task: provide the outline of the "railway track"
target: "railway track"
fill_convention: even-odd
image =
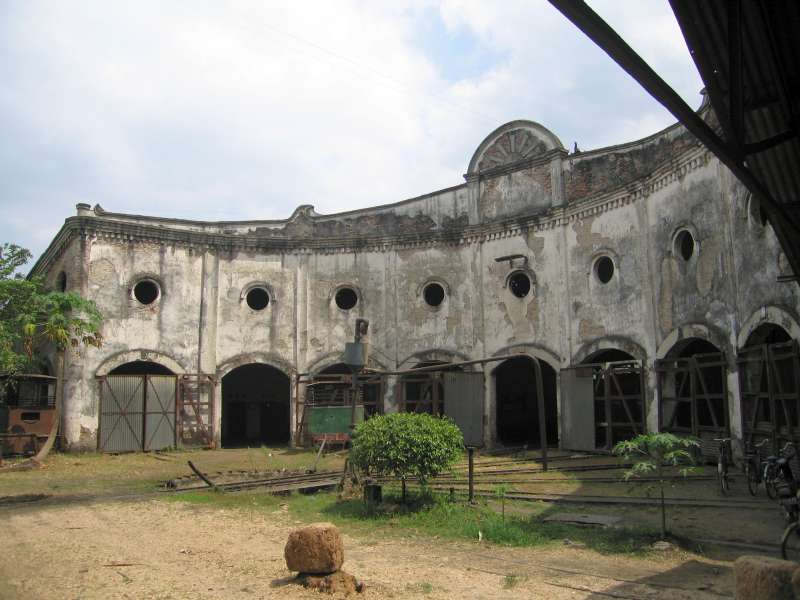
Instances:
[[[623,496],[608,496],[573,494],[541,493],[512,490],[504,494],[506,500],[536,501],[560,504],[628,505],[633,506],[660,506],[660,499],[654,498]],[[766,501],[762,502],[745,499],[741,500],[733,498],[718,499],[686,498],[665,498],[665,504],[671,506],[683,506],[699,508],[729,508],[776,511],[775,503]],[[467,488],[463,486],[448,486],[432,482],[428,487],[439,492],[446,492],[452,487],[458,493],[464,496],[467,492]],[[497,498],[497,493],[493,490],[475,489],[474,496],[484,498]]]
[[[298,491],[312,489],[319,489],[339,485],[343,475],[342,471],[322,471],[317,473],[279,475],[270,477],[229,481],[212,481],[213,487],[227,491],[237,491],[249,489],[261,489],[272,492]],[[184,492],[208,490],[212,487],[205,483],[194,483],[186,485],[175,485],[171,487],[165,487],[163,491],[170,492]]]

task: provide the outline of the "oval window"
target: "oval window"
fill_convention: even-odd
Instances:
[[[676,237],[675,242],[675,248],[678,254],[687,262],[693,255],[695,248],[694,240],[690,232],[686,230],[682,230]]]
[[[519,298],[523,298],[527,296],[531,288],[531,282],[529,276],[523,272],[517,272],[512,275],[509,280],[509,288],[514,295]]]
[[[595,262],[595,273],[597,278],[601,283],[606,284],[612,279],[615,269],[613,261],[607,256],[602,256]]]

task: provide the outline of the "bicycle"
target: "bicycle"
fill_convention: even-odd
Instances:
[[[757,495],[759,485],[765,482],[764,476],[766,467],[766,460],[761,458],[761,448],[771,442],[771,438],[766,438],[757,444],[748,443],[745,452],[745,474],[749,493],[753,496]]]
[[[784,560],[792,560],[800,563],[800,524],[796,521],[794,521],[788,525],[783,534],[781,541],[781,555]]]
[[[763,475],[765,486],[765,490],[770,498],[774,500],[780,495],[783,499],[794,495],[796,484],[789,462],[795,456],[796,451],[792,442],[788,442],[779,451],[777,456],[771,456],[767,457]]]
[[[733,464],[731,444],[731,438],[715,438],[714,441],[719,442],[719,452],[717,466],[717,476],[720,493],[726,496],[730,491],[730,486],[733,480],[729,475],[729,465]]]

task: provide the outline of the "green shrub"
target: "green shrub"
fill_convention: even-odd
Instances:
[[[358,467],[373,476],[397,477],[404,481],[409,478],[415,478],[424,484],[428,479],[449,468],[460,458],[463,447],[463,435],[452,420],[424,414],[404,413],[395,413],[373,417],[358,425],[355,430],[349,459]]]

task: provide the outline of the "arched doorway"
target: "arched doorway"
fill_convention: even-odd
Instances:
[[[462,367],[445,367],[448,363],[441,361],[429,361],[416,364],[412,369],[442,365],[442,370],[430,371],[424,371],[417,374],[404,374],[401,380],[402,394],[401,408],[402,412],[424,413],[440,416],[445,415],[445,388],[442,382],[442,373],[449,371],[462,371]]]
[[[137,360],[122,364],[100,378],[101,394],[101,405],[98,438],[98,450],[108,452],[148,451],[178,446],[176,433],[177,411],[177,378],[171,370],[157,362]]]
[[[281,371],[271,366],[258,363],[252,363],[237,367],[222,377],[221,444],[225,448],[251,446],[265,444],[287,444],[290,438],[290,381],[288,376]]]
[[[174,375],[173,371],[158,363],[150,361],[133,361],[121,365],[110,371],[108,375],[162,375],[167,376]]]
[[[497,440],[507,446],[529,444],[540,447],[539,407],[538,388],[532,359],[519,357],[504,361],[494,369],[496,406]],[[556,371],[545,362],[540,360],[542,376],[542,385],[546,432],[548,446],[558,446]]]
[[[701,439],[703,455],[711,458],[717,455],[717,444],[713,439],[728,436],[730,432],[727,397],[727,361],[719,348],[709,341],[694,337],[679,341],[670,349],[665,358],[656,362],[660,403],[659,408],[659,421],[661,430],[682,435],[691,435]]]
[[[754,443],[766,437],[773,439],[773,451],[787,441],[792,441],[796,444],[800,443],[800,357],[797,340],[792,340],[788,332],[781,326],[766,322],[756,327],[748,337],[744,347],[739,350],[737,360],[739,371],[742,416],[744,437],[747,442]]]
[[[563,423],[563,434],[565,439],[569,436],[568,444],[564,444],[565,448],[580,450],[596,449],[610,451],[617,442],[631,438],[645,431],[645,414],[643,396],[644,383],[642,363],[627,352],[614,348],[597,350],[583,360],[580,365],[562,371]]]
[[[352,370],[343,363],[336,363],[321,370],[313,376],[312,380],[308,387],[306,402],[309,406],[350,406],[352,402]],[[363,406],[365,419],[383,412],[383,390],[380,378],[363,373],[358,375],[358,396],[356,400],[357,405]]]

